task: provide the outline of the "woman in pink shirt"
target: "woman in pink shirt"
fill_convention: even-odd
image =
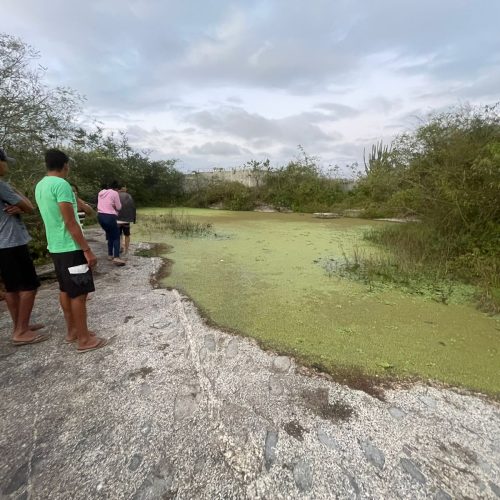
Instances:
[[[98,194],[98,203],[97,207],[98,213],[98,221],[105,232],[108,245],[108,259],[112,260],[113,264],[120,266],[125,265],[125,262],[121,259],[119,254],[120,250],[120,232],[117,223],[117,218],[118,212],[121,208],[121,204],[118,192],[119,185],[117,181],[114,181],[109,184],[102,184],[101,190]]]

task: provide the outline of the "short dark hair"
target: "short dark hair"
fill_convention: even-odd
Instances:
[[[101,184],[101,189],[112,189],[114,190],[119,188],[119,182],[116,180],[106,180],[108,181],[103,181]]]
[[[70,159],[68,155],[61,151],[57,149],[48,149],[45,154],[45,163],[48,171],[61,171],[64,167],[64,165],[68,163]]]

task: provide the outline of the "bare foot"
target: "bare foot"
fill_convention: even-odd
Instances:
[[[76,335],[71,334],[68,334],[65,339],[65,342],[68,343],[73,343],[77,341],[78,340]],[[95,332],[89,331],[89,334],[91,338],[96,337],[96,336]]]
[[[41,329],[42,329],[46,326],[45,325],[40,323],[35,323],[37,324],[30,324],[29,326],[29,330],[34,331]]]
[[[88,343],[78,345],[77,352],[81,353],[84,352],[90,351],[104,347],[108,342],[108,340],[94,336],[90,339]]]
[[[13,345],[21,345],[39,342],[48,338],[49,337],[38,334],[34,331],[29,329],[23,332],[15,333],[12,338]]]

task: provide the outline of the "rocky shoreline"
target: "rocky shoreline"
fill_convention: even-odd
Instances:
[[[42,344],[15,348],[10,344],[8,315],[4,304],[0,305],[0,451],[0,498],[64,499],[113,498],[153,499],[158,498],[491,498],[500,497],[500,404],[483,397],[419,384],[404,388],[386,390],[384,401],[318,376],[308,374],[290,358],[262,351],[255,342],[211,328],[203,321],[192,302],[175,290],[154,288],[149,281],[161,267],[161,259],[131,256],[125,268],[115,268],[104,259],[105,246],[100,229],[90,229],[87,234],[101,259],[96,274],[96,291],[89,303],[90,326],[101,335],[114,339],[108,348],[78,355],[72,346],[63,343],[64,321],[57,303],[57,284],[45,282],[36,300],[34,319],[45,323],[52,339]]]

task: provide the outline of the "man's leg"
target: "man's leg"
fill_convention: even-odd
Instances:
[[[73,309],[73,299],[65,292],[61,292],[59,296],[59,301],[64,314],[64,319],[66,322],[66,326],[67,330],[66,339],[67,342],[74,342],[79,339],[78,335],[79,329],[81,326],[78,322],[78,318],[74,316]],[[95,339],[95,335],[92,332],[88,332],[91,337]],[[85,331],[87,331],[87,323],[85,318]],[[85,301],[87,298],[87,294],[85,295],[81,295],[81,297],[85,297]]]
[[[124,236],[124,250],[125,254],[127,254],[129,249],[130,241],[130,236]]]
[[[71,300],[67,293],[60,291],[60,304],[63,311],[64,316],[67,328],[67,332],[66,339],[69,342],[74,342],[77,338],[75,327],[72,315]]]
[[[17,325],[17,321],[19,308],[19,292],[5,292],[5,298],[6,302],[13,324],[13,329],[15,330]]]
[[[120,236],[120,252],[121,254],[124,250],[124,243],[125,239],[124,232],[124,227],[121,223],[119,226]]]
[[[39,328],[42,325],[32,325],[37,327],[32,330],[29,323],[33,307],[36,294],[36,290],[31,291],[9,292],[6,293],[6,302],[13,321],[13,335],[12,339],[17,342],[24,341],[32,341],[37,335],[34,330]]]
[[[83,294],[75,298],[70,298],[70,304],[72,324],[78,341],[78,350],[82,351],[87,349],[91,349],[101,344],[104,340],[94,335],[88,330],[87,321],[87,312],[86,308],[87,294]]]
[[[17,320],[17,326],[14,332],[14,340],[28,340],[33,338],[37,335],[30,330],[29,323],[36,295],[36,290],[31,290],[27,291],[19,291],[19,306]]]

